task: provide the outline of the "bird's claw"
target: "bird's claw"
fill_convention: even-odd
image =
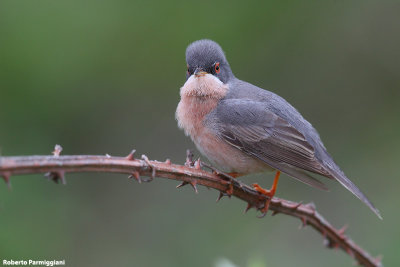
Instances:
[[[280,174],[280,171],[277,171],[275,176],[273,184],[270,190],[267,190],[261,187],[257,184],[252,184],[253,188],[259,193],[262,195],[263,199],[266,197],[264,205],[264,207],[260,209],[261,213],[262,213],[260,217],[259,215],[259,218],[263,218],[266,215],[269,208],[270,203],[272,199],[275,194],[279,178]]]
[[[189,149],[187,149],[186,154],[186,160],[184,165],[188,167],[192,167],[194,166],[194,162],[193,159],[194,155],[192,151]]]
[[[261,215],[256,217],[260,218],[263,218],[267,214],[271,200],[274,195],[274,191],[273,193],[272,190],[267,190],[255,183],[256,184],[252,184],[253,188],[264,197],[266,197],[265,203],[263,208],[259,209],[261,213]]]
[[[264,204],[264,207],[260,209],[261,215],[257,216],[259,218],[264,218],[266,215],[269,209],[269,205],[271,201],[271,198],[267,198]]]

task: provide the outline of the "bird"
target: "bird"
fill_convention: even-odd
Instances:
[[[310,123],[290,104],[283,98],[272,92],[261,88],[235,77],[220,45],[214,41],[207,39],[193,41],[186,49],[186,81],[180,89],[180,98],[175,115],[178,125],[192,140],[201,154],[220,170],[235,178],[244,175],[272,171],[276,172],[272,187],[268,191],[257,184],[252,184],[253,188],[267,199],[261,212],[266,214],[269,202],[275,194],[281,172],[315,188],[327,190],[326,186],[310,174],[316,174],[337,181],[369,207],[381,220],[382,218],[379,211],[364,194],[344,173],[334,161],[323,144],[318,133]]]

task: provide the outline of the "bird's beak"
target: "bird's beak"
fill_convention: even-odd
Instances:
[[[198,77],[202,76],[208,73],[202,70],[204,69],[200,68],[196,68],[194,72],[195,76]]]

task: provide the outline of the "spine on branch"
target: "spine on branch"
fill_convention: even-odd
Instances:
[[[52,156],[32,156],[0,157],[0,175],[10,187],[10,176],[43,173],[52,181],[65,183],[64,173],[75,172],[95,172],[127,174],[139,182],[149,182],[156,177],[181,181],[180,187],[190,184],[197,193],[197,185],[205,186],[220,191],[217,201],[224,196],[234,196],[246,202],[245,212],[252,208],[259,210],[263,208],[266,197],[240,181],[234,179],[199,161],[193,162],[192,155],[188,154],[185,165],[172,164],[168,159],[164,162],[149,160],[144,154],[139,160],[134,157],[134,149],[127,157],[121,157],[86,155],[78,155],[60,156],[61,146],[56,146]],[[274,197],[270,200],[269,208],[272,212],[272,216],[280,213],[299,218],[303,227],[309,225],[323,236],[326,247],[341,249],[356,260],[361,266],[382,266],[380,257],[374,258],[349,238],[345,233],[346,227],[336,229],[316,211],[315,205],[311,203],[307,204],[298,203]],[[202,170],[201,166],[211,168],[213,172]],[[150,177],[142,180],[142,176]]]

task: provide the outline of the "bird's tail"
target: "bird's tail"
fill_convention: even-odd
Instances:
[[[329,168],[333,178],[336,180],[352,193],[369,207],[381,220],[383,219],[379,211],[365,195],[354,183],[349,180],[343,172],[339,169],[340,168],[336,166],[333,168]]]

